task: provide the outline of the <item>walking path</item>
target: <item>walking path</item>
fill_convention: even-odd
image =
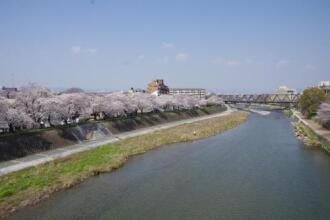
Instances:
[[[299,112],[295,110],[292,110],[293,113],[295,117],[305,125],[312,129],[317,135],[321,136],[330,142],[330,130],[328,130],[324,128],[319,124],[313,121],[314,120],[307,119]]]
[[[200,117],[172,122],[167,123],[146,128],[134,130],[133,131],[121,133],[117,135],[112,135],[108,137],[102,139],[90,141],[86,141],[81,143],[69,146],[64,148],[60,148],[31,155],[13,160],[2,162],[0,164],[0,176],[13,172],[26,168],[34,166],[47,162],[66,157],[73,154],[89,150],[107,144],[132,137],[137,136],[151,132],[174,127],[179,125],[191,123],[203,120],[212,118],[225,116],[230,114],[234,111],[227,106],[228,110],[224,112],[214,114]]]

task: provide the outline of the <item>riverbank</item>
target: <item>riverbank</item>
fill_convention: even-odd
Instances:
[[[231,114],[234,110],[228,109],[224,112],[214,113],[210,114],[181,120],[176,120],[172,122],[162,123],[156,124],[156,125],[132,130],[132,131],[117,133],[119,134],[110,134],[103,137],[98,137],[93,140],[86,141],[63,148],[45,151],[41,153],[32,154],[25,157],[3,162],[0,162],[0,176],[2,176],[14,172],[27,168],[66,157],[70,156],[70,155],[90,150],[98,147],[104,145],[112,143],[135,136],[141,135],[146,133],[160,130],[177,126],[179,125],[191,123],[203,120],[212,118],[219,117]]]
[[[69,188],[81,182],[91,176],[97,175],[103,172],[108,172],[118,168],[124,164],[129,157],[142,153],[160,146],[175,143],[195,140],[208,137],[225,131],[233,128],[244,122],[249,114],[245,112],[234,112],[229,115],[223,116],[182,125],[130,138],[110,144],[105,145],[92,150],[77,154],[61,159],[13,173],[0,177],[0,216],[3,217],[21,207],[38,203],[40,201],[47,198],[53,193],[57,191]]]
[[[225,106],[212,105],[199,108],[172,111],[158,112],[154,112],[139,114],[135,116],[114,118],[113,119],[98,121],[90,121],[79,124],[62,127],[32,130],[28,130],[15,133],[0,134],[0,162],[14,160],[38,153],[44,153],[51,150],[64,149],[70,146],[88,141],[93,141],[130,131],[146,128],[171,122],[195,118],[219,113],[226,110]]]
[[[330,153],[330,131],[324,128],[320,125],[315,122],[304,117],[303,116],[302,114],[295,110],[291,110],[291,117],[293,117],[295,121],[294,124],[294,128],[297,138],[301,139],[307,146],[313,147],[320,148],[324,150],[328,153]]]

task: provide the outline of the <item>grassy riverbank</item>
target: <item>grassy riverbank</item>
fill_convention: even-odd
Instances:
[[[41,200],[46,198],[52,193],[64,189],[69,188],[81,182],[85,179],[103,172],[108,172],[121,166],[125,163],[130,156],[140,154],[157,147],[163,145],[194,140],[208,137],[222,132],[235,127],[242,123],[246,120],[248,113],[244,112],[235,112],[229,115],[205,120],[189,124],[180,125],[176,127],[154,132],[120,141],[85,152],[35,167],[30,168],[0,177],[0,216],[4,216],[20,207],[36,203]]]
[[[313,147],[320,148],[324,150],[328,153],[330,154],[330,142],[321,137],[315,133],[312,129],[301,123],[297,122],[294,126],[295,132],[297,137],[303,141],[307,146]]]
[[[140,114],[134,116],[115,118],[105,120],[84,122],[79,124],[65,126],[54,128],[27,130],[15,133],[0,134],[0,162],[10,160],[45,151],[73,145],[82,141],[94,139],[95,135],[99,135],[97,138],[108,133],[117,134],[124,132],[166,123],[209,115],[225,111],[227,107],[214,105],[199,108],[161,112],[152,112]]]
[[[292,109],[288,112],[288,116],[294,119],[295,120],[294,127],[295,135],[301,140],[308,146],[310,147],[319,148],[326,151],[326,152],[330,154],[330,142],[327,138],[327,135],[329,135],[329,132],[327,131],[314,121],[309,119],[301,119],[305,121],[305,123],[302,122],[299,115],[297,115],[302,113],[297,113],[297,110],[292,110]]]

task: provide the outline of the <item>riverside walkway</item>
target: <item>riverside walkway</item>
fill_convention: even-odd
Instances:
[[[177,121],[149,127],[121,133],[116,135],[112,135],[108,137],[97,140],[89,141],[85,141],[81,143],[62,148],[52,150],[34,154],[24,157],[0,163],[0,176],[24,169],[30,167],[35,166],[58,159],[66,157],[71,155],[77,153],[93,149],[106,144],[113,143],[117,141],[145,134],[151,132],[174,127],[185,124],[193,123],[199,121],[212,118],[225,116],[230,114],[236,110],[230,109],[227,105],[227,110],[224,112],[214,114],[195,118]]]
[[[299,112],[295,110],[292,110],[293,113],[296,118],[301,122],[310,128],[318,135],[324,138],[328,141],[330,142],[330,130],[328,130],[324,128],[319,124],[315,122],[312,120],[306,118]]]

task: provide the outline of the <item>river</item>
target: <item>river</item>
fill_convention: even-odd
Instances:
[[[113,172],[94,177],[71,189],[55,194],[49,199],[35,206],[25,208],[14,214],[10,219],[62,219],[142,219],[234,219],[277,219],[297,219],[301,220],[308,219],[330,219],[330,157],[323,151],[308,148],[295,138],[290,122],[283,113],[273,112],[268,115],[261,115],[252,113],[246,123],[234,129],[210,138],[189,143],[176,144],[159,148],[133,158],[123,167]]]

